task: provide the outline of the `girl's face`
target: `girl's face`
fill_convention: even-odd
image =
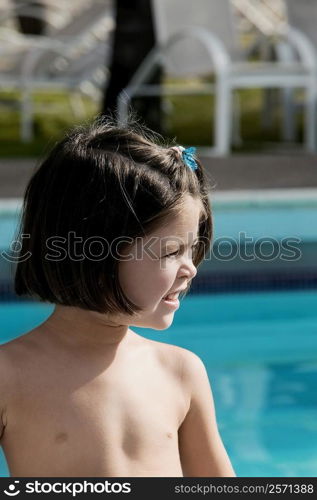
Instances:
[[[119,265],[119,279],[123,290],[129,299],[144,309],[133,317],[128,319],[129,325],[150,328],[159,330],[168,328],[173,320],[174,314],[178,307],[167,303],[164,299],[168,294],[176,290],[184,290],[196,274],[197,270],[192,261],[195,243],[198,237],[200,215],[202,208],[200,200],[195,199],[188,195],[185,199],[183,209],[179,216],[148,236],[137,241],[125,254],[129,256],[129,260],[122,260]]]

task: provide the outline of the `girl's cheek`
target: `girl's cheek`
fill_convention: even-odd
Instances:
[[[178,268],[178,264],[176,259],[175,258],[173,259],[165,259],[161,260],[159,266],[160,266],[160,270],[164,273],[177,273]]]
[[[173,264],[171,259],[165,258],[161,259],[160,259],[158,264],[161,271],[168,271],[172,269],[173,268]]]

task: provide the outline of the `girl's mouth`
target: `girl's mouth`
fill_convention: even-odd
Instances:
[[[179,298],[178,300],[179,293],[171,293],[161,300],[165,303],[165,304],[174,309],[178,309],[180,305]]]

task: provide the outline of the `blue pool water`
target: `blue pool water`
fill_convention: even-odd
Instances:
[[[213,203],[214,223],[214,238],[227,237],[238,239],[239,233],[244,232],[249,236],[254,238],[269,237],[280,239],[290,237],[297,237],[304,241],[316,241],[317,236],[316,225],[316,214],[317,202],[301,206],[291,206],[285,203],[275,207],[261,206],[237,206],[228,204],[228,206],[220,206],[218,202]],[[0,214],[0,248],[8,248],[17,235],[17,227],[19,219],[19,210],[8,213]]]
[[[238,476],[283,477],[317,476],[317,291],[220,295],[188,295],[175,315],[174,323],[168,330],[156,332],[138,328],[133,329],[147,337],[182,346],[196,352],[205,362],[213,391],[219,428],[226,447]],[[44,320],[52,310],[52,306],[37,304],[18,303],[0,303],[0,342],[5,342],[24,333]],[[9,475],[2,455],[0,461],[0,476]]]

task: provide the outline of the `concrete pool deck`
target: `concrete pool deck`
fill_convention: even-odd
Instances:
[[[242,155],[238,154],[224,158],[214,158],[201,156],[209,177],[214,187],[213,191],[247,191],[261,190],[317,188],[317,155],[307,155],[293,152],[292,154],[274,155],[263,154],[259,155]],[[0,199],[11,198],[22,198],[27,183],[39,162],[39,159],[0,159]]]

